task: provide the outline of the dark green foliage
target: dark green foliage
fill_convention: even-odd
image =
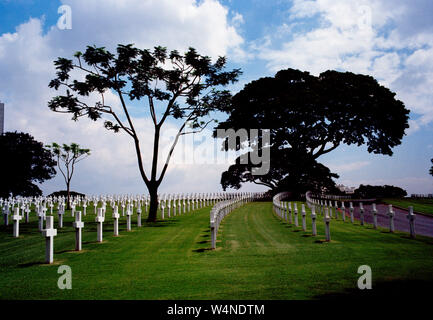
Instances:
[[[6,198],[11,195],[18,196],[37,196],[42,195],[42,192],[35,182],[40,183],[52,178],[56,172],[54,168],[56,164],[50,151],[45,149],[42,143],[37,141],[30,135],[26,133],[11,132],[7,132],[0,136],[0,148],[1,152],[0,163],[0,174],[1,178],[0,189],[0,197]]]
[[[405,197],[408,193],[403,189],[398,187],[386,185],[382,186],[360,185],[360,187],[355,190],[355,197],[366,199],[373,198],[398,198]]]
[[[371,76],[355,74],[348,72],[326,71],[317,77],[298,70],[289,69],[280,71],[273,77],[261,78],[249,83],[233,97],[228,119],[217,127],[223,129],[252,129],[256,128],[271,129],[271,141],[273,149],[292,149],[294,154],[306,154],[315,159],[335,149],[341,144],[358,145],[366,144],[369,152],[380,154],[392,155],[392,148],[400,144],[408,124],[408,116],[409,112],[401,101],[395,99],[395,93],[382,86]],[[287,174],[296,176],[297,170],[294,166],[288,165],[271,155],[271,172],[282,171]],[[250,140],[250,144],[255,144],[261,136]],[[254,180],[266,180],[266,177],[258,176]]]
[[[68,191],[66,190],[60,190],[62,191],[57,191],[52,193],[47,196],[50,197],[57,197],[61,196],[66,197],[68,196]],[[71,191],[69,192],[70,196],[77,197],[75,196],[85,197],[85,194],[79,193],[80,192]]]
[[[268,174],[261,176],[256,176],[252,175],[253,164],[240,164],[240,158],[238,157],[235,164],[230,166],[228,170],[223,173],[221,177],[221,184],[224,190],[228,187],[238,189],[241,187],[241,183],[248,182],[266,186],[272,189],[274,193],[281,191],[285,191],[290,190],[295,198],[308,191],[318,192],[325,191],[332,193],[336,187],[333,178],[338,178],[337,174],[333,173],[325,166],[319,163],[309,154],[297,152],[291,148],[277,149],[273,147],[270,152],[270,170]]]

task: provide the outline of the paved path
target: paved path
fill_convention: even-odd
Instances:
[[[415,230],[416,234],[433,237],[433,217],[430,217],[422,215],[416,215],[415,222]],[[407,218],[407,211],[393,207],[395,214],[394,221],[395,229],[400,231],[409,232],[409,222]],[[389,228],[389,219],[386,214],[388,211],[388,205],[382,204],[377,204],[376,208],[378,212],[377,217],[378,225],[385,228]],[[364,219],[367,224],[373,224],[372,205],[364,205],[364,215],[365,219]],[[359,207],[355,207],[354,213],[354,217],[358,220],[360,220]],[[350,222],[350,215],[349,210],[346,206],[346,216],[349,217]]]

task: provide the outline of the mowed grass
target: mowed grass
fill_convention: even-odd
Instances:
[[[126,232],[125,216],[121,218],[120,237],[112,237],[113,230],[111,212],[107,212],[103,243],[96,243],[96,227],[93,213],[87,215],[83,238],[83,253],[74,252],[74,231],[71,226],[72,218],[68,213],[63,228],[55,239],[55,265],[44,265],[45,241],[38,231],[36,218],[32,217],[31,225],[21,224],[22,236],[18,239],[12,238],[12,226],[0,228],[0,298],[5,299],[306,299],[361,295],[412,295],[433,284],[433,239],[422,237],[412,240],[402,233],[389,234],[385,229],[375,230],[368,226],[333,220],[331,224],[331,243],[324,242],[324,229],[322,217],[318,217],[318,236],[312,238],[310,218],[307,232],[283,221],[272,212],[272,205],[269,201],[248,204],[236,210],[225,218],[220,228],[216,250],[210,250],[209,207],[152,224],[144,223],[142,228],[136,228],[136,214],[133,218],[133,232]],[[358,270],[359,265],[368,265],[372,268],[373,290],[357,290]],[[56,270],[62,263],[72,268],[72,290],[60,290],[57,286],[59,275]]]
[[[408,210],[408,206],[413,206],[414,211],[427,214],[433,215],[433,199],[411,199],[397,198],[393,198],[391,199],[383,199],[382,201],[385,203],[394,205],[402,208]]]

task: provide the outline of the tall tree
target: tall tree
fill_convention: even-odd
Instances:
[[[35,182],[42,183],[46,180],[50,179],[54,176],[56,172],[54,168],[56,164],[50,151],[45,149],[42,143],[37,141],[30,135],[26,133],[11,132],[7,132],[0,136],[0,148],[1,152],[0,163],[0,174],[1,178],[0,189],[0,197],[6,198],[13,194],[15,196],[41,196],[42,192]]]
[[[50,145],[45,146],[50,149],[55,156],[57,161],[57,165],[65,181],[67,190],[67,208],[70,209],[70,186],[73,174],[75,169],[75,165],[86,158],[90,155],[90,149],[86,149],[82,148],[76,143],[71,143],[70,145],[64,144],[61,146],[57,143],[54,142]]]
[[[367,145],[368,152],[380,154],[392,155],[392,148],[400,144],[405,130],[408,126],[408,116],[409,112],[401,101],[395,99],[395,93],[382,86],[371,76],[355,74],[348,72],[327,71],[316,77],[306,72],[290,69],[280,71],[273,77],[261,78],[249,83],[233,97],[228,119],[217,126],[221,129],[257,128],[270,129],[272,151],[289,148],[296,154],[308,154],[314,159],[332,151],[342,144]],[[271,167],[282,165],[281,169],[296,177],[296,169],[291,170],[271,154]],[[257,137],[250,137],[249,145],[256,145],[262,137],[258,135]],[[252,180],[259,181],[266,180],[266,176],[254,176]],[[239,143],[234,149],[242,148]]]
[[[50,82],[49,86],[57,90],[61,87],[66,87],[66,94],[52,98],[48,105],[53,111],[71,113],[73,120],[86,116],[95,121],[105,116],[105,128],[115,132],[122,131],[130,136],[135,147],[140,174],[148,189],[151,201],[149,211],[148,221],[156,221],[158,204],[157,191],[165,175],[172,154],[180,136],[191,132],[203,130],[212,120],[206,122],[201,119],[213,111],[227,110],[231,96],[230,92],[220,88],[236,81],[241,70],[225,71],[226,59],[220,56],[214,64],[209,57],[200,55],[192,47],[183,55],[175,50],[168,53],[166,48],[156,46],[153,51],[145,49],[139,49],[130,44],[117,46],[117,55],[111,53],[104,48],[88,47],[84,53],[79,52],[75,54],[76,62],[63,58],[58,58],[54,63],[57,70],[57,77]],[[127,99],[141,101],[148,111],[154,125],[153,151],[150,175],[146,174],[143,165],[140,141],[127,103]],[[183,120],[158,177],[158,162],[160,133],[163,125],[169,117]],[[105,103],[104,94],[109,90],[116,94],[122,106],[122,112],[118,113],[110,106]],[[84,98],[92,93],[99,93],[100,99],[90,106]],[[71,72],[84,72],[84,80],[71,79]],[[187,123],[191,123],[191,129],[186,131]]]
[[[271,150],[272,157],[269,164],[270,170],[266,175],[256,176],[252,174],[254,165],[250,163],[242,164],[239,157],[236,159],[235,164],[231,165],[221,176],[221,184],[224,190],[229,187],[239,189],[242,183],[249,182],[260,185],[266,186],[273,190],[273,193],[290,190],[293,196],[298,196],[308,191],[334,193],[336,190],[334,178],[338,178],[337,174],[333,173],[325,166],[319,163],[310,155],[306,153],[302,154],[289,148],[281,149],[275,148]]]

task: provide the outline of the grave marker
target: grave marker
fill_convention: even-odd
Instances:
[[[393,210],[392,205],[389,205],[388,208],[388,212],[387,214],[389,218],[390,227],[389,225],[390,231],[392,234],[394,231],[394,218],[395,214]]]
[[[363,203],[361,202],[359,203],[360,217],[361,225],[364,225],[364,212]]]
[[[114,236],[118,236],[119,235],[118,222],[120,216],[118,212],[118,206],[114,206],[113,211],[112,218],[113,216],[114,222]]]
[[[19,224],[22,217],[19,213],[19,208],[17,207],[15,208],[14,209],[14,214],[12,218],[14,222],[13,229],[13,237],[18,238],[19,236]]]
[[[75,245],[75,250],[77,251],[81,251],[82,249],[82,230],[81,230],[84,226],[84,222],[81,221],[81,211],[77,211],[76,213],[75,211],[75,222],[73,222],[73,226],[75,229],[75,240],[76,238]]]
[[[407,217],[409,221],[410,230],[410,234],[411,238],[415,238],[415,227],[414,225],[415,215],[413,211],[413,206],[409,206],[409,212],[407,216]]]
[[[313,205],[311,209],[312,228],[312,235],[314,236],[318,235],[317,234],[316,219],[315,206]]]
[[[305,206],[306,205],[302,204],[301,215],[302,213],[302,225],[303,231],[306,231],[306,213]]]
[[[98,242],[102,242],[103,240],[103,223],[105,220],[104,216],[103,215],[103,210],[102,208],[98,208],[97,212],[98,210],[97,216],[95,220],[97,223],[97,240]]]
[[[54,220],[53,216],[48,216],[46,219],[46,227],[47,228],[42,231],[42,235],[46,238],[46,263],[48,264],[52,264],[53,262],[53,258],[54,246],[53,239],[57,234],[57,230],[53,228]]]

